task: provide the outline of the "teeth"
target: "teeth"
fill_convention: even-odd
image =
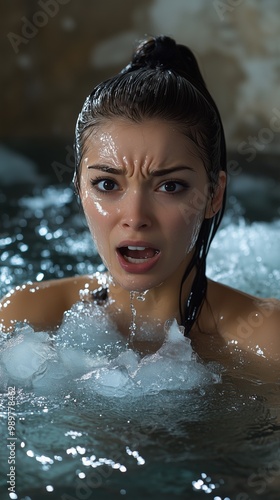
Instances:
[[[137,250],[141,251],[145,250],[146,247],[138,246],[128,246],[127,248],[130,250]]]
[[[134,263],[139,264],[148,262],[147,261],[147,259],[137,259],[130,257],[124,256],[125,260],[131,263]]]

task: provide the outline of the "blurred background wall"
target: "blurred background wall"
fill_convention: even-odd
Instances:
[[[234,159],[236,168],[245,171],[270,171],[279,178],[280,131],[280,0],[63,0],[1,0],[1,106],[0,139],[1,147],[11,148],[32,159],[42,170],[55,175],[58,181],[67,180],[58,176],[53,166],[55,161],[71,166],[71,152],[76,118],[86,96],[95,84],[120,70],[129,60],[135,42],[146,34],[167,34],[190,46],[196,55],[209,89],[217,103],[223,119],[229,151],[230,160]]]

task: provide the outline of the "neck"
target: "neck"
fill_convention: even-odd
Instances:
[[[175,318],[179,324],[181,324],[180,309],[179,304],[182,273],[178,274],[181,279],[174,277],[154,288],[141,292],[125,290],[117,284],[110,284],[109,288],[110,308],[109,312],[119,329],[125,336],[130,336],[133,329],[135,338],[140,330],[147,326],[155,331],[159,340],[163,340],[165,335],[164,328],[164,324],[167,320]],[[195,270],[193,270],[183,284],[181,298],[181,305],[183,309],[189,296],[195,274]]]

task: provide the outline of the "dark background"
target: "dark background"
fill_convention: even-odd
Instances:
[[[113,74],[126,64],[137,40],[146,34],[167,34],[190,46],[196,54],[207,84],[217,103],[224,121],[230,160],[235,159],[238,168],[231,169],[232,186],[245,175],[273,178],[278,184],[279,176],[280,132],[272,131],[270,125],[274,109],[279,110],[279,125],[280,120],[280,3],[276,0],[237,1],[227,0],[220,2],[204,0],[183,1],[153,0],[38,0],[2,0],[0,21],[1,31],[1,102],[0,147],[9,148],[8,152],[19,152],[33,161],[40,174],[46,174],[54,182],[67,182],[71,180],[73,161],[71,155],[76,119],[85,98],[95,84]],[[7,168],[12,169],[16,162],[7,163],[6,155],[0,155],[0,183],[5,184],[8,178]],[[251,155],[248,151],[250,136],[257,138]],[[15,167],[15,182],[19,171]]]

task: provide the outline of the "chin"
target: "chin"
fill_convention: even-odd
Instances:
[[[163,282],[157,282],[156,280],[152,280],[146,277],[142,276],[132,276],[130,277],[125,279],[121,278],[113,277],[113,279],[120,287],[129,292],[137,292],[142,293],[146,291],[156,287],[160,285]]]

